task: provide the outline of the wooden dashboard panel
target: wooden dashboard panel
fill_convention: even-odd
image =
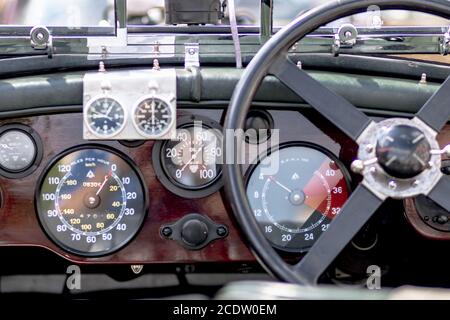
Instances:
[[[71,148],[92,144],[82,139],[82,114],[60,114],[0,121],[0,126],[13,123],[18,123],[30,126],[40,135],[43,143],[43,159],[36,171],[29,176],[21,179],[8,179],[0,176],[0,187],[3,199],[0,211],[0,247],[12,246],[41,247],[49,250],[73,262],[80,264],[143,264],[217,262],[251,262],[255,260],[230,212],[226,207],[226,199],[218,192],[206,198],[193,200],[180,197],[167,190],[159,181],[152,164],[152,151],[154,142],[149,141],[137,148],[128,148],[117,142],[104,142],[98,143],[123,152],[129,156],[141,171],[149,191],[149,211],[142,228],[132,242],[113,254],[96,258],[87,258],[67,253],[52,242],[41,228],[35,208],[34,198],[39,179],[46,166],[61,153]],[[348,168],[356,153],[355,145],[337,129],[320,117],[312,115],[305,116],[296,111],[273,111],[274,128],[284,128],[280,132],[280,143],[292,141],[307,141],[321,146],[339,157]],[[230,235],[224,239],[215,241],[200,251],[190,251],[181,246],[177,242],[164,239],[159,233],[161,225],[172,224],[191,212],[206,215],[217,223],[228,225]],[[210,113],[206,110],[194,110],[191,114],[202,114],[219,122],[222,112]],[[180,116],[185,116],[191,113],[182,110]],[[353,177],[353,187],[359,177]],[[320,130],[315,124],[320,124]]]
[[[142,172],[149,191],[149,212],[142,228],[135,239],[121,250],[111,255],[98,258],[85,258],[67,253],[51,242],[41,228],[35,209],[34,196],[40,175],[46,166],[54,157],[71,147],[90,144],[82,139],[82,116],[78,114],[67,114],[63,115],[42,116],[22,119],[16,122],[12,121],[2,121],[0,125],[8,123],[20,123],[32,127],[41,137],[43,144],[43,159],[38,169],[31,175],[22,179],[8,179],[0,177],[0,186],[3,200],[0,212],[0,246],[32,246],[43,247],[52,251],[71,261],[78,263],[124,263],[129,264],[203,262],[234,261],[253,261],[254,257],[245,244],[224,205],[220,192],[206,198],[196,200],[184,199],[179,197],[166,190],[158,181],[152,165],[152,148],[154,143],[150,141],[137,148],[128,148],[117,142],[111,142],[101,143],[126,153],[132,159]],[[229,229],[229,235],[226,239],[215,241],[201,251],[191,251],[187,250],[175,242],[164,239],[160,236],[159,230],[161,225],[173,223],[188,213],[198,213],[207,215],[217,223],[227,225]]]

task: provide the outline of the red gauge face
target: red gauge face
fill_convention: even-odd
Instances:
[[[288,251],[299,252],[305,251],[312,246],[322,233],[326,231],[334,218],[341,210],[349,196],[348,180],[344,170],[337,161],[318,149],[307,146],[289,146],[273,152],[259,163],[253,170],[248,180],[247,187],[247,195],[254,214],[268,240],[277,248]]]

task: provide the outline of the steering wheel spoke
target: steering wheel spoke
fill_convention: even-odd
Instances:
[[[442,85],[434,95],[430,98],[419,112],[418,111],[417,117],[434,129],[437,132],[441,131],[450,118],[450,76]]]
[[[319,278],[332,263],[339,254],[350,242],[358,232],[368,221],[380,206],[383,202],[363,185],[359,185],[350,198],[342,210],[330,225],[328,230],[324,233],[321,236],[301,261],[293,268],[303,279],[306,284],[314,285],[318,283]]]
[[[276,62],[271,69],[271,73],[320,113],[339,128],[342,131],[355,141],[370,123],[372,120],[341,96],[335,93],[310,76],[304,71],[300,69],[292,62],[287,58],[283,57]]]
[[[449,212],[450,212],[450,176],[443,176],[436,186],[434,188],[429,194],[428,197],[443,208]]]

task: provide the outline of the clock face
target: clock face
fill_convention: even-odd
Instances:
[[[111,137],[117,135],[125,126],[126,119],[124,107],[117,101],[108,97],[94,99],[88,106],[86,116],[88,127],[95,135],[103,137]]]
[[[143,135],[149,137],[161,136],[168,132],[172,126],[174,121],[174,115],[171,106],[166,102],[158,98],[153,97],[144,100],[139,103],[135,109],[134,114],[134,124],[138,131]]]

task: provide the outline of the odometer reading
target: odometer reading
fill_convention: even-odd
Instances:
[[[146,209],[145,202],[146,196],[142,182],[137,172],[124,157],[103,149],[87,148],[67,154],[55,162],[44,176],[37,194],[37,207],[40,220],[44,228],[52,239],[65,250],[79,255],[92,256],[103,255],[119,249],[127,243],[138,231],[144,218]]]
[[[343,170],[336,161],[318,149],[307,146],[291,146],[275,151],[256,166],[248,180],[247,193],[251,207],[260,226],[267,238],[276,248],[288,251],[301,252],[305,251],[312,246],[322,233],[327,231],[329,225],[335,217],[341,210],[349,195],[348,184]],[[266,167],[277,168],[276,172],[269,172]]]

